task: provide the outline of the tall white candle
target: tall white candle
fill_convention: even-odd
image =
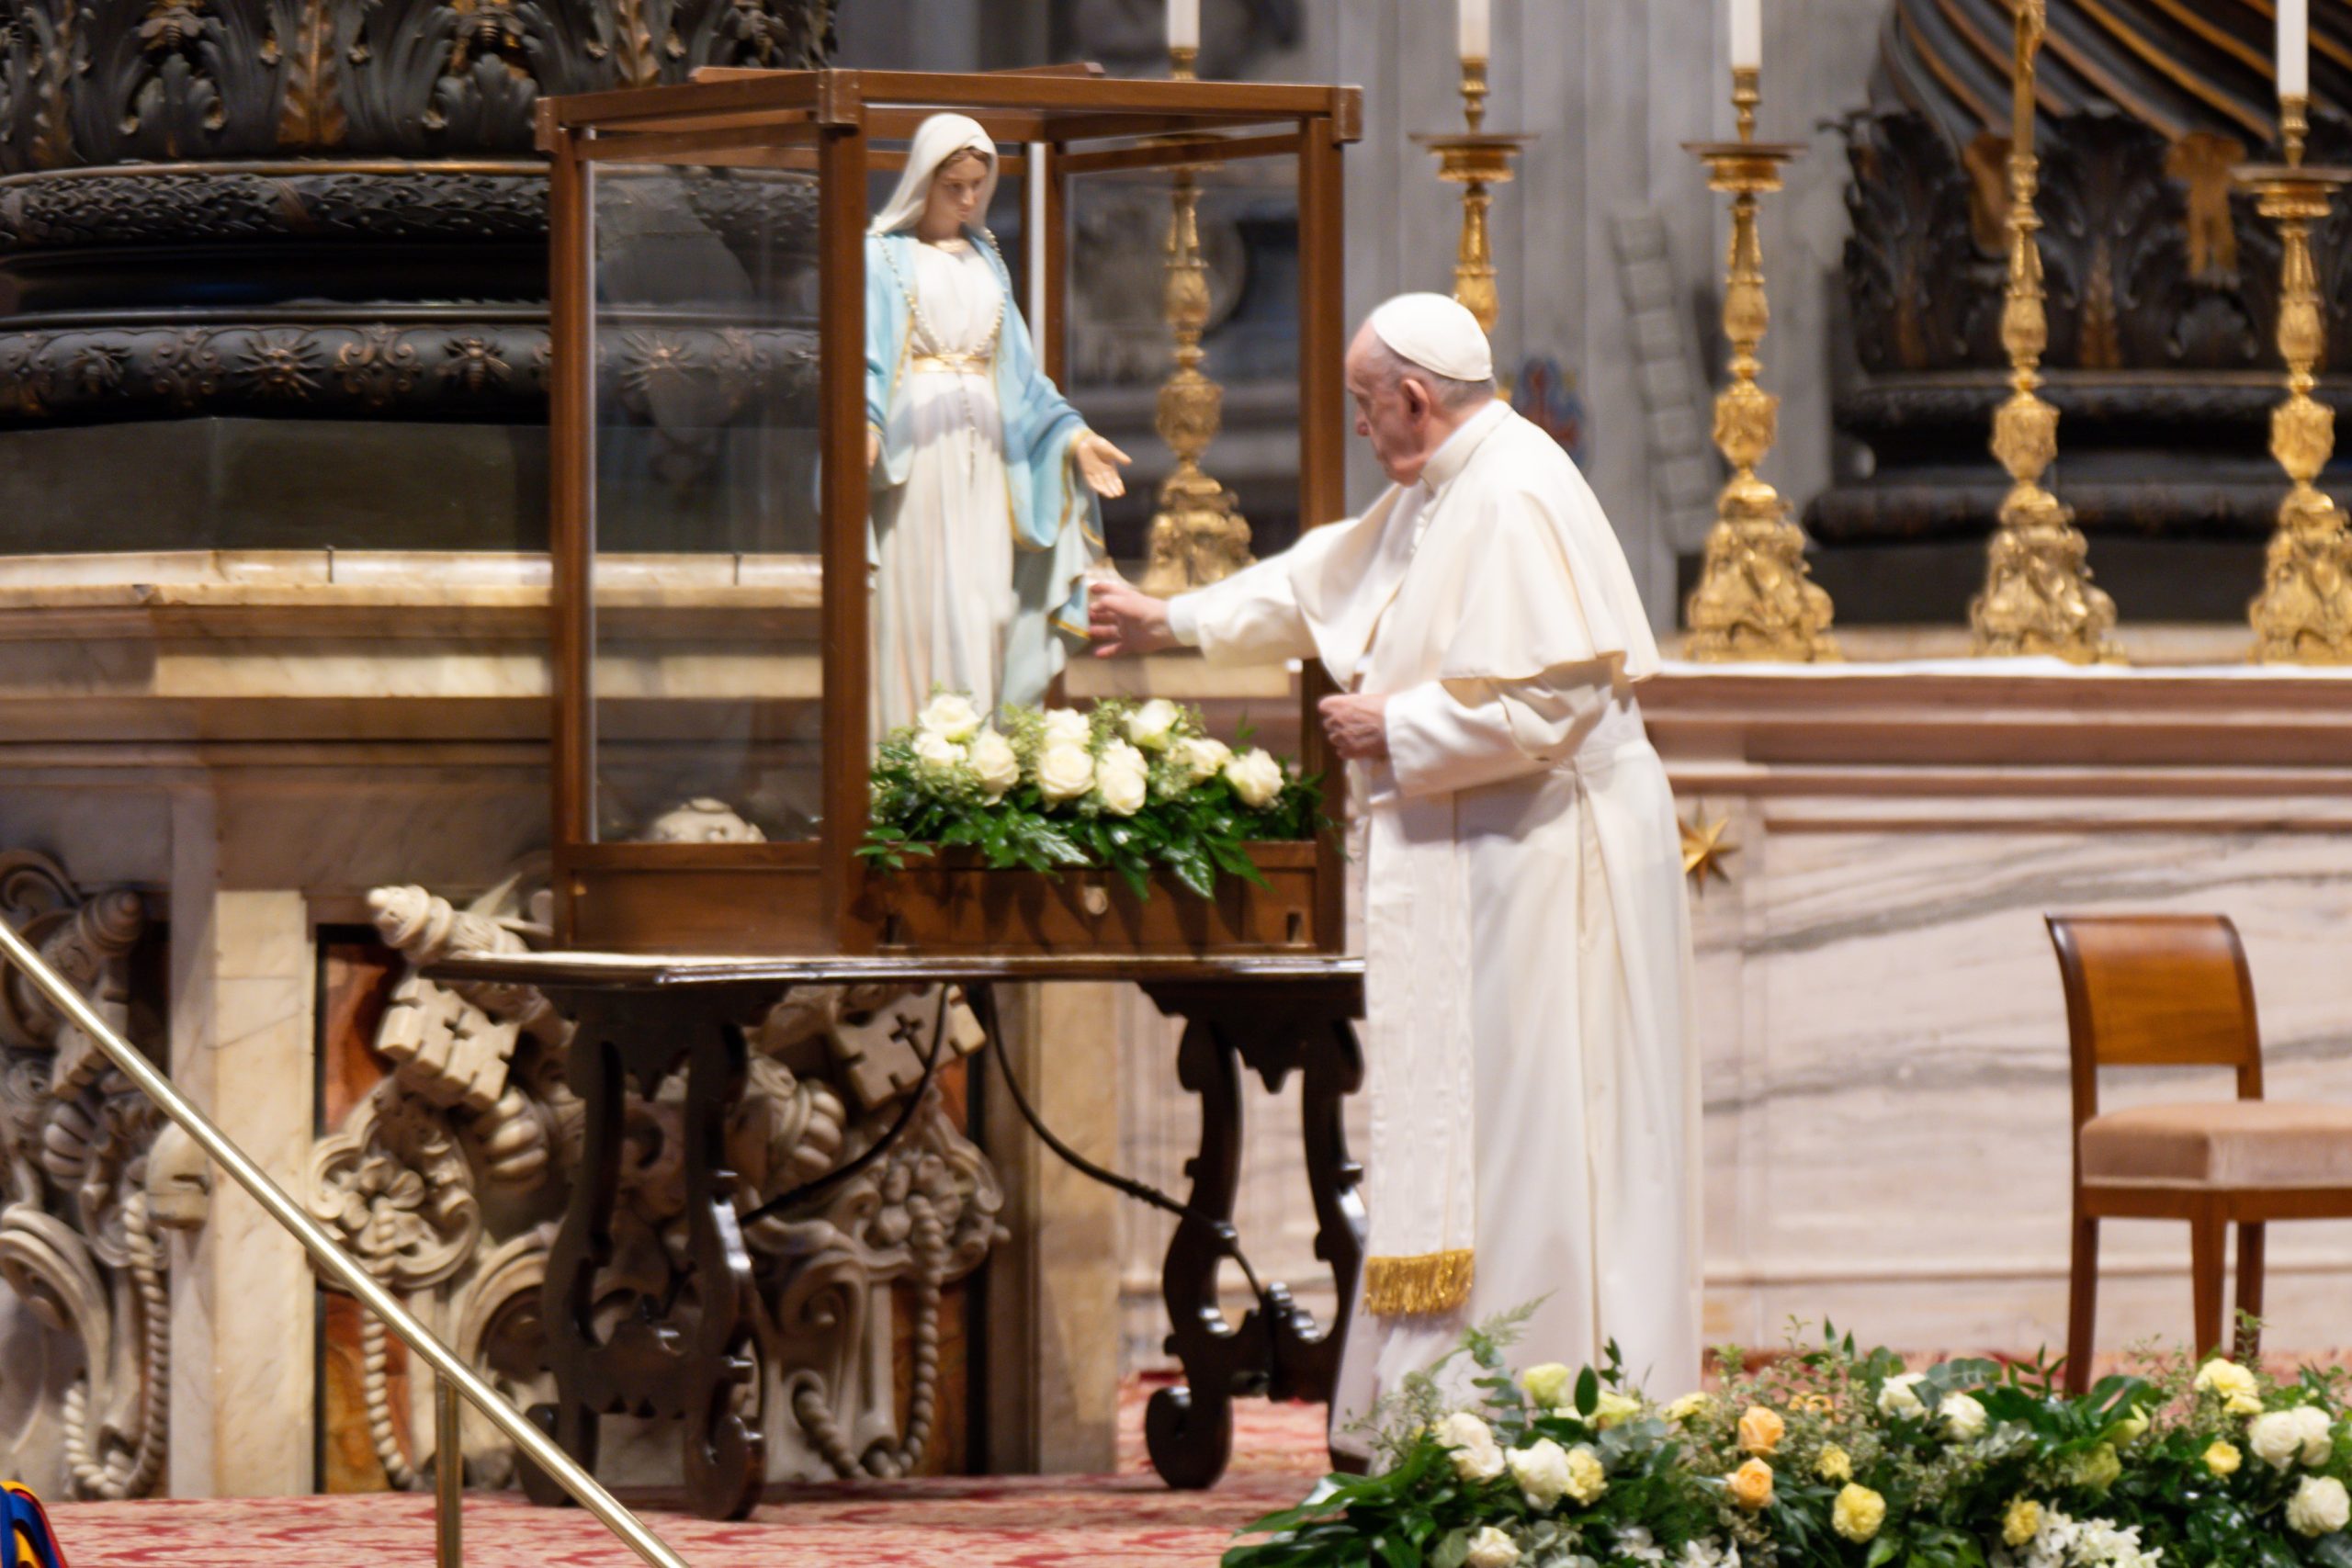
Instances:
[[[1170,49],[1198,50],[1200,43],[1200,0],[1169,0],[1168,16],[1168,42]]]
[[[1734,68],[1760,68],[1761,59],[1760,0],[1730,0],[1730,61]]]
[[[2277,66],[2278,90],[2282,96],[2309,96],[2309,0],[2279,0],[2277,14]]]
[[[1459,56],[1464,59],[1487,60],[1490,55],[1490,0],[1458,0]]]

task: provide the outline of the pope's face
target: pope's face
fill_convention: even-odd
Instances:
[[[1355,406],[1355,432],[1369,443],[1379,464],[1391,481],[1402,485],[1415,482],[1446,433],[1427,388],[1415,378],[1393,378],[1384,373],[1384,356],[1377,353],[1378,341],[1368,326],[1359,332],[1349,351],[1345,366],[1345,384]]]
[[[989,173],[989,163],[969,152],[956,155],[941,166],[933,177],[926,208],[919,225],[920,233],[926,239],[948,239],[979,220],[978,209]]]

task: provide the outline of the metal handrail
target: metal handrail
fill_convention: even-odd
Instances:
[[[683,1559],[426,1326],[173,1085],[170,1079],[110,1027],[82,993],[48,964],[6,920],[0,919],[0,955],[12,964],[122,1072],[309,1251],[318,1267],[353,1294],[438,1375],[436,1406],[438,1540],[444,1568],[456,1568],[462,1472],[454,1388],[565,1491],[653,1568],[687,1568]]]

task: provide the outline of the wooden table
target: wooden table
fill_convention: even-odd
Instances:
[[[1147,1408],[1147,1444],[1155,1471],[1174,1487],[1208,1487],[1230,1459],[1233,1398],[1329,1399],[1363,1257],[1366,1223],[1342,1126],[1342,1101],[1362,1085],[1363,1062],[1353,1026],[1363,1009],[1362,962],[1334,957],[1136,958],[1133,957],[738,958],[552,953],[457,955],[426,970],[431,978],[536,987],[575,1023],[566,1072],[584,1108],[583,1160],[548,1264],[541,1312],[558,1399],[531,1412],[573,1458],[594,1469],[601,1415],[628,1411],[682,1420],[687,1499],[705,1517],[741,1517],[756,1501],[763,1474],[761,1436],[738,1414],[733,1390],[751,1376],[752,1275],[735,1217],[736,1175],[724,1165],[724,1130],[745,1077],[748,1031],[788,987],[1128,981],[1141,987],[1163,1012],[1186,1021],[1176,1065],[1180,1083],[1201,1100],[1201,1143],[1187,1167],[1192,1190],[1162,1268],[1170,1352],[1182,1362],[1185,1383],[1155,1392]],[[1340,1306],[1336,1322],[1320,1329],[1280,1282],[1264,1282],[1238,1326],[1227,1323],[1216,1294],[1219,1263],[1232,1254],[1245,1070],[1276,1089],[1294,1071],[1303,1076],[1302,1150],[1317,1220],[1316,1255],[1332,1269]],[[626,1090],[649,1095],[683,1060],[687,1077],[682,1130],[692,1289],[639,1295],[608,1335],[596,1330],[594,1280],[614,1252],[608,1225],[619,1181]],[[526,1464],[526,1488],[537,1502],[560,1503],[563,1495]]]

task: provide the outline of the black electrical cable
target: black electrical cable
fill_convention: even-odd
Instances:
[[[929,1051],[924,1058],[921,1077],[891,1126],[878,1139],[853,1159],[829,1172],[794,1187],[739,1216],[738,1226],[746,1227],[766,1217],[798,1206],[855,1177],[884,1156],[900,1140],[923,1101],[944,1048],[949,987],[942,984]]]
[[[1256,1299],[1264,1303],[1267,1293],[1238,1244],[1238,1232],[1229,1221],[1207,1214],[1144,1182],[1098,1166],[1059,1139],[1038,1116],[1012,1070],[998,1025],[993,991],[983,988],[978,1009],[984,1013],[984,1026],[992,1046],[1000,1077],[1025,1123],[1054,1154],[1084,1176],[1140,1202],[1207,1227],[1220,1243],[1221,1250],[1238,1265]]]
[[[1098,1166],[1057,1137],[1038,1115],[1011,1067],[1004,1044],[992,988],[981,987],[972,999],[995,1059],[1000,1077],[1023,1120],[1051,1152],[1085,1177],[1147,1205],[1206,1227],[1242,1273],[1255,1300],[1267,1301],[1265,1289],[1239,1245],[1238,1232],[1230,1221],[1205,1213],[1144,1182]],[[884,1156],[907,1131],[933,1079],[944,1046],[949,987],[942,984],[932,1039],[920,1079],[890,1128],[876,1142],[842,1167],[792,1188],[739,1216],[739,1226],[747,1226],[771,1215],[795,1208],[854,1178]],[[1270,1317],[1266,1326],[1272,1334],[1275,1327]]]

